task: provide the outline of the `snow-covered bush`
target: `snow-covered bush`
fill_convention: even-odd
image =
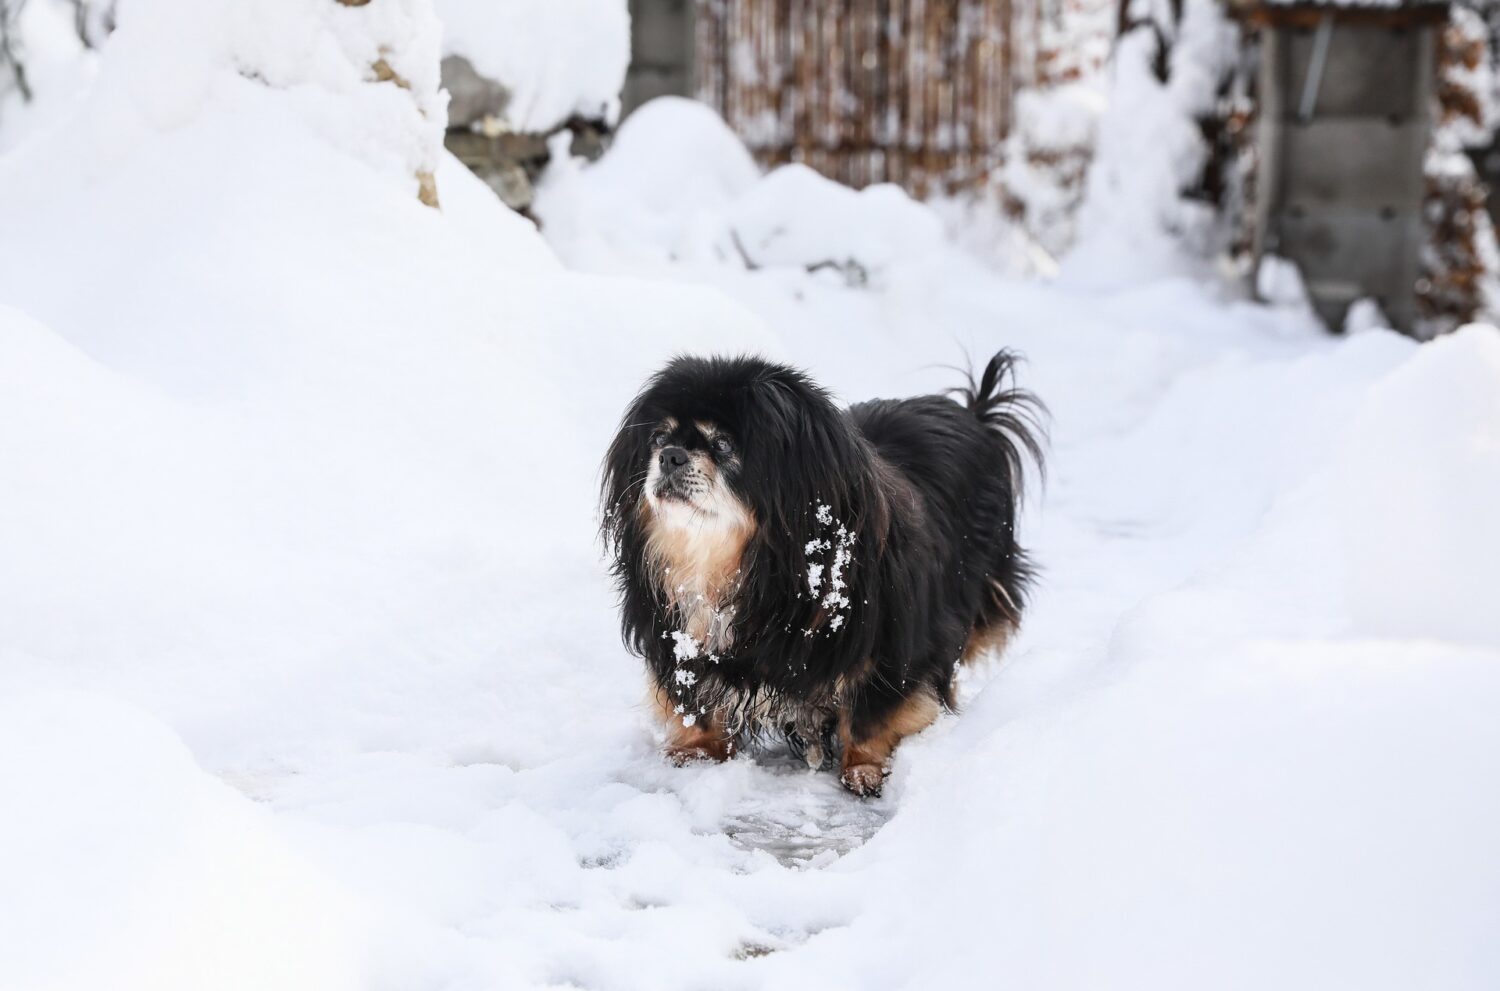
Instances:
[[[1098,121],[1107,103],[1098,80],[1068,83],[1054,88],[1024,90],[1016,95],[1014,128],[1006,143],[1005,163],[998,176],[1005,212],[1019,222],[1037,243],[1054,258],[1062,256],[1075,242],[1077,214],[1084,194],[1087,173],[1094,154]]]
[[[1015,4],[1009,7],[1014,50],[1020,74],[1000,167],[993,172],[978,208],[1000,211],[1018,229],[1000,240],[1003,248],[986,252],[1007,268],[1055,270],[1055,263],[1075,242],[1077,214],[1083,197],[1087,172],[1095,151],[1097,122],[1106,104],[1106,73],[1116,28],[1117,8],[1112,0],[1057,0],[1049,2]],[[1026,243],[1020,259],[1014,257],[1016,234]],[[1039,265],[1025,259],[1040,252]]]
[[[1213,205],[1190,198],[1189,192],[1200,184],[1210,154],[1198,121],[1213,112],[1220,81],[1236,60],[1238,34],[1218,0],[1184,0],[1178,22],[1162,11],[1138,15],[1142,23],[1118,39],[1110,70],[1109,105],[1100,122],[1097,149],[1079,219],[1080,259],[1071,268],[1076,272],[1111,273],[1111,278],[1129,278],[1192,267],[1192,259],[1213,258],[1225,244],[1226,233]]]
[[[15,0],[0,0],[0,95],[15,91],[24,99],[31,99],[31,90],[27,80],[27,71],[19,31],[20,9]]]
[[[94,8],[87,4],[79,5],[70,0],[0,0],[0,153],[16,147],[67,112],[87,86],[96,68],[96,60],[83,39],[95,23]]]

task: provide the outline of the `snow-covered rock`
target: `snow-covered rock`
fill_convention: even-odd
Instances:
[[[572,116],[613,122],[619,111],[619,99],[630,60],[630,20],[625,0],[435,0],[438,15],[443,22],[443,53],[464,57],[480,75],[505,87],[511,95],[505,119],[513,130],[530,133],[548,133]]]
[[[546,139],[565,130],[572,134],[572,148],[595,158],[619,115],[621,92],[630,59],[630,23],[625,0],[438,0],[437,6],[444,23],[442,81],[452,98],[448,120],[448,147],[513,209],[529,214],[535,202],[535,183],[553,159]]]

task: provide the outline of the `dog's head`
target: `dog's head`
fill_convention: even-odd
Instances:
[[[842,427],[839,413],[824,392],[797,371],[756,358],[678,358],[650,379],[627,412],[606,460],[604,501],[608,515],[637,513],[649,528],[728,534],[757,529],[781,504],[794,497],[799,482],[797,460],[819,445],[817,436]]]
[[[799,371],[756,358],[678,358],[650,379],[626,413],[605,461],[603,482],[604,533],[616,555],[616,568],[627,594],[651,574],[653,549],[669,546],[723,559],[719,566],[731,573],[754,562],[763,585],[773,573],[783,589],[758,588],[762,595],[816,601],[808,570],[822,581],[831,580],[836,557],[842,563],[844,583],[849,582],[851,547],[869,521],[869,500],[880,495],[871,481],[872,457],[867,444],[825,392]],[[840,529],[845,550],[839,555]],[[793,610],[777,610],[790,619]]]

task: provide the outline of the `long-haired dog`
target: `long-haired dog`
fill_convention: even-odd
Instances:
[[[1033,572],[1014,532],[1026,456],[1041,466],[1036,399],[1014,385],[1014,356],[1002,350],[958,395],[867,402],[842,410],[805,373],[755,358],[676,358],[649,381],[627,411],[603,465],[603,530],[622,597],[622,629],[627,645],[646,660],[673,760],[726,759],[757,735],[781,732],[814,768],[837,751],[843,784],[858,795],[878,794],[895,745],[953,705],[952,681],[958,660],[1002,644],[1019,621]]]

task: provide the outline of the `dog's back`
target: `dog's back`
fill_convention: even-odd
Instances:
[[[924,541],[933,557],[932,591],[946,600],[944,610],[966,628],[965,658],[1002,640],[1018,622],[1033,573],[1015,538],[1016,516],[1023,491],[1023,469],[1028,459],[1041,466],[1037,419],[1040,403],[1028,393],[1005,385],[1015,366],[1013,357],[1003,350],[990,361],[979,381],[957,391],[961,403],[944,396],[869,401],[850,407],[851,419],[880,455],[921,497],[921,506],[904,522],[913,540]]]

